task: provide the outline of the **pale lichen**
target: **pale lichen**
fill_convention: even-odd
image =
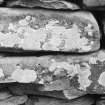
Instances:
[[[97,54],[93,55],[90,57],[88,62],[90,63],[88,64],[98,64],[98,61],[102,63],[104,63],[105,59],[105,52],[103,51],[99,51]]]
[[[60,79],[53,81],[48,84],[45,84],[44,91],[51,91],[58,90],[59,91],[69,88],[70,84],[69,80],[65,79]]]
[[[52,72],[57,75],[61,73],[62,71],[66,71],[67,73],[67,77],[68,75],[69,79],[72,79],[76,74],[78,77],[78,83],[80,84],[79,89],[81,90],[85,90],[86,92],[86,88],[89,87],[92,82],[93,81],[89,80],[89,77],[91,74],[90,68],[91,69],[89,65],[89,64],[84,62],[83,64],[82,62],[82,66],[79,64],[75,64],[71,63],[71,64],[67,62],[58,62],[54,60],[52,60],[52,62],[49,68],[49,71]]]
[[[27,83],[34,82],[36,80],[37,76],[36,72],[34,70],[24,69],[24,70],[20,68],[18,68],[12,73],[11,77],[12,79],[17,81],[18,82],[23,83]]]
[[[81,96],[86,93],[84,91],[84,93],[76,89],[72,87],[71,87],[68,89],[63,90],[63,92],[64,96],[68,99],[73,99]]]
[[[89,64],[97,64],[98,58],[99,57],[95,57],[91,56],[89,59]]]
[[[100,75],[99,80],[98,78],[98,83],[103,86],[105,87],[105,72],[102,72]]]
[[[4,69],[0,68],[0,78],[5,76],[3,72],[3,70]]]
[[[89,87],[92,82],[89,78],[90,75],[91,77],[91,70],[90,72],[91,67],[86,63],[81,64],[85,66],[84,67],[80,67],[80,69],[78,69],[79,71],[78,75],[79,73],[78,78],[79,76],[78,81],[80,84],[80,85],[79,89],[82,90],[86,91],[86,88]]]
[[[77,49],[85,51],[87,50],[87,51],[91,49],[91,48],[90,44],[89,46],[87,46],[88,42],[88,39],[84,37],[82,38],[80,38],[81,36],[80,32],[79,34],[79,29],[77,25],[75,24],[73,24],[72,28],[68,29],[67,29],[64,27],[55,25],[55,23],[57,23],[57,22],[56,20],[54,24],[54,22],[52,22],[45,26],[47,26],[47,29],[51,29],[52,31],[52,36],[50,40],[49,39],[49,43],[53,46],[57,47],[57,49],[60,44],[61,44],[62,40],[65,41],[64,45],[62,49],[66,51],[69,50],[74,49],[78,48]]]
[[[100,62],[104,62],[105,60],[105,52],[104,51],[100,51],[98,54],[98,59]]]
[[[59,19],[57,20],[51,19],[47,20],[46,25],[45,23],[44,27],[40,27],[37,21],[37,18],[33,16],[27,15],[16,23],[9,23],[9,24],[8,28],[9,32],[5,34],[1,32],[0,33],[0,45],[4,47],[15,47],[13,46],[18,45],[18,48],[21,48],[25,50],[44,50],[61,51],[59,50],[66,51],[74,51],[78,49],[79,52],[84,51],[86,52],[91,50],[94,43],[94,42],[89,40],[89,39],[84,36],[79,32],[80,30],[77,24],[73,23],[71,27],[67,29],[65,26],[60,26],[59,23],[60,23]],[[86,29],[87,31],[91,32],[90,30],[92,26],[90,25],[88,25]],[[33,28],[32,25],[32,23],[34,27],[38,27],[37,28]],[[48,34],[50,31],[50,36],[48,36]]]

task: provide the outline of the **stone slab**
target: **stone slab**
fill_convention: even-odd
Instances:
[[[25,51],[54,51],[67,52],[80,53],[87,52],[91,52],[99,50],[100,46],[100,41],[101,35],[98,24],[95,18],[90,12],[82,11],[75,11],[71,12],[63,11],[57,11],[41,9],[24,9],[0,8],[0,51],[6,51],[6,52],[10,51],[11,52],[16,51],[17,53],[18,49],[20,52]]]
[[[79,9],[81,8],[77,5],[71,2],[68,2],[64,0],[8,0],[6,3],[8,8],[9,7],[17,7],[21,6],[19,7],[33,8],[38,7],[36,8],[40,7],[38,8],[42,7],[40,8],[54,9],[67,9],[74,10]]]

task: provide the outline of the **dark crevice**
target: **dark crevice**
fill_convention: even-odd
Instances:
[[[104,24],[103,24],[105,20],[104,17],[105,17],[104,13],[105,11],[100,11],[102,12],[98,11],[91,10],[90,12],[93,13],[93,14],[96,19],[99,26],[100,31],[101,35],[100,46],[101,44],[100,49],[105,49],[105,38],[104,33],[105,35],[104,30]]]
[[[68,52],[52,51],[9,51],[11,52],[7,51],[0,51],[0,55],[2,56],[6,56],[10,57],[15,56],[22,56],[20,57],[24,56],[22,57],[27,56],[41,56],[54,55],[64,55],[67,56],[65,55],[76,56],[83,56],[91,54],[96,52],[98,51],[90,52],[84,52],[80,53]]]

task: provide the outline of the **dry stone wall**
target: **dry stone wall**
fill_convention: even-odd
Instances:
[[[0,105],[105,105],[105,43],[105,0],[42,0],[0,0]]]

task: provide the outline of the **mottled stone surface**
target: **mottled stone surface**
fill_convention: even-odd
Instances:
[[[96,100],[96,105],[105,105],[105,96],[104,95],[100,97]]]
[[[101,51],[88,55],[81,56],[71,55],[73,56],[67,55],[52,55],[36,57],[1,57],[0,60],[0,83],[16,82],[21,83],[30,83],[42,85],[42,86],[40,89],[40,91],[62,91],[65,96],[69,98],[74,97],[72,98],[79,96],[84,93],[89,93],[104,94],[105,92],[105,81],[104,83],[105,75],[105,68],[105,51],[101,50]],[[72,95],[73,96],[69,95],[69,92],[71,95],[71,88],[73,91]]]
[[[12,83],[12,84],[7,86],[10,92],[15,95],[25,95],[23,94],[36,95],[44,96],[53,97],[59,99],[69,99],[69,100],[77,98],[81,96],[87,95],[86,94],[86,92],[83,92],[78,90],[74,88],[68,88],[71,90],[69,92],[65,94],[64,92],[60,90],[58,91],[48,91],[50,90],[46,91],[42,91],[42,90],[44,87],[44,86],[36,84],[24,84],[16,83]]]
[[[3,105],[19,105],[23,104],[27,101],[28,97],[26,96],[13,96],[5,100],[0,101],[0,104]]]
[[[83,0],[84,4],[89,7],[94,7],[101,6],[105,6],[105,0]]]
[[[56,11],[56,12],[49,10],[38,9],[34,10],[26,9],[16,9],[0,8],[0,14],[1,12],[0,19],[0,44],[1,50],[8,48],[19,49],[22,51],[24,50],[43,51],[55,51],[74,52],[89,52],[98,50],[100,47],[100,38],[101,36],[99,28],[95,18],[93,16],[90,12],[85,12],[81,11],[77,12]],[[8,49],[8,50],[12,52],[13,51],[12,49]]]
[[[31,88],[29,88],[31,86],[32,88],[32,83],[30,86],[30,84],[26,85],[28,84],[15,84],[17,85],[11,84],[11,87],[12,91],[10,89],[5,91],[3,90],[4,89],[0,90],[0,105],[61,105],[61,102],[64,105],[93,105],[93,104],[96,100],[97,99],[92,96],[94,95],[84,95],[83,97],[79,97],[74,99],[68,100],[64,98],[60,98],[62,95],[60,93],[56,92],[54,93],[54,92],[52,93],[51,91],[48,95],[48,93],[44,94],[40,94],[40,91],[39,94],[34,94],[32,94],[36,92],[37,93],[37,90],[35,90],[35,84],[34,86],[34,90]],[[55,96],[58,95],[56,96],[58,97],[53,97],[54,95],[55,94]],[[13,90],[15,92],[12,92]],[[21,94],[18,93],[22,92],[21,93]],[[9,86],[10,88],[10,85],[8,85]],[[32,92],[33,90],[33,93],[30,92]],[[20,87],[17,87],[18,86]],[[28,86],[28,89],[27,87]],[[22,93],[23,92],[25,93]]]
[[[9,91],[3,91],[5,90],[1,91],[0,92],[0,101],[5,100],[11,97],[12,95],[12,93],[11,95]]]
[[[8,0],[6,4],[8,5],[6,6],[12,7],[16,6],[27,7],[32,8],[39,7],[53,9],[69,9],[74,10],[79,9],[79,5],[78,7],[76,4],[69,2],[68,2],[64,0]]]
[[[24,95],[17,96],[15,95],[10,94],[9,91],[0,91],[0,105],[21,105],[25,103],[28,99],[28,96]]]
[[[31,97],[31,99],[29,99],[26,103],[26,105],[92,105],[93,104],[95,100],[91,97],[86,96],[81,98],[80,98],[68,101],[69,100],[63,100],[51,98],[43,97]]]

